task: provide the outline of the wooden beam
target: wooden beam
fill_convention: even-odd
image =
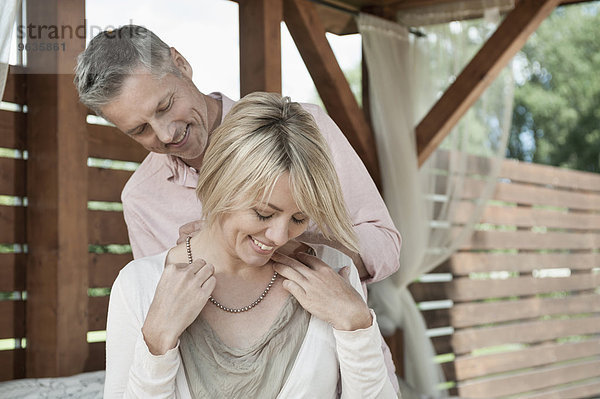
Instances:
[[[541,23],[559,4],[559,0],[521,0],[517,5],[506,17],[493,34],[423,119],[416,128],[417,146],[419,165],[423,163],[439,145],[466,112],[476,101],[525,43],[527,39],[537,28]]]
[[[364,115],[356,100],[327,40],[324,27],[320,20],[313,3],[305,0],[284,0],[284,20],[315,84],[321,98],[329,114],[339,127],[362,160],[378,187],[381,180],[372,130],[368,124]]]
[[[283,15],[283,7],[282,0],[238,0],[239,6],[239,31],[240,53],[240,93],[242,97],[252,92],[263,91],[281,93],[281,39],[280,28]]]
[[[34,47],[44,46],[44,51],[31,51],[27,53],[28,67],[27,88],[28,107],[27,120],[27,143],[29,155],[27,163],[27,231],[28,253],[26,284],[28,296],[26,301],[27,377],[53,377],[70,375],[82,372],[88,356],[87,333],[88,238],[87,231],[87,157],[86,109],[78,100],[72,74],[76,56],[85,48],[85,38],[77,34],[77,27],[85,25],[84,0],[27,0],[27,26],[32,28],[26,42]]]

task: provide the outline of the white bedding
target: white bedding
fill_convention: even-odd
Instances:
[[[95,372],[83,373],[67,377],[53,378],[31,378],[0,382],[0,398],[5,399],[30,399],[45,398],[60,399],[67,398],[90,399],[102,399],[105,371],[97,371]]]

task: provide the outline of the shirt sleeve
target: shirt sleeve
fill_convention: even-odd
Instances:
[[[394,224],[384,202],[366,168],[344,135],[335,123],[319,106],[307,106],[328,143],[343,192],[344,198],[359,240],[360,255],[371,277],[365,281],[369,283],[382,280],[398,270],[401,241],[401,237]]]
[[[333,330],[336,343],[336,349],[340,365],[341,390],[342,390],[341,398],[378,398],[385,399],[398,397],[388,375],[381,347],[381,336],[374,311],[370,310],[373,320],[372,325],[365,329],[350,331]]]
[[[162,356],[156,356],[151,354],[144,340],[141,332],[144,316],[141,311],[135,312],[130,292],[135,291],[134,285],[123,283],[120,275],[115,282],[111,291],[108,314],[106,348],[106,376],[104,390],[104,398],[175,398],[176,376],[181,363],[178,346],[170,350]],[[130,288],[124,289],[123,284]]]
[[[127,228],[129,240],[134,260],[155,254],[157,248],[161,248],[160,244],[149,227],[144,222],[142,218],[137,213],[126,196],[122,196],[123,212],[124,217]]]

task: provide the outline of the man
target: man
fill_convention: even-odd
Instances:
[[[134,258],[157,254],[175,245],[181,226],[201,218],[201,206],[196,197],[197,170],[202,166],[203,155],[211,134],[231,108],[234,102],[220,93],[202,94],[192,82],[192,68],[182,55],[144,27],[130,25],[97,35],[78,59],[75,81],[82,102],[151,152],[127,183],[122,194],[123,207]],[[329,145],[342,186],[344,197],[360,242],[361,254],[350,253],[335,243],[328,243],[351,255],[363,280],[367,283],[383,279],[398,270],[401,239],[377,190],[366,169],[339,129],[323,110],[314,105],[302,105],[312,114]],[[312,226],[313,235],[307,238],[313,242],[318,235]]]

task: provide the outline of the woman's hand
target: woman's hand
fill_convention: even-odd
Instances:
[[[181,334],[198,316],[214,289],[216,283],[213,265],[207,264],[203,259],[199,259],[190,264],[167,264],[164,269],[142,329],[144,339],[151,353],[155,355],[161,355],[175,347]]]
[[[316,317],[331,324],[335,329],[349,331],[366,328],[372,325],[372,318],[367,305],[359,294],[351,285],[348,278],[350,270],[348,266],[341,269],[339,274],[318,258],[307,254],[297,254],[298,261],[276,252],[271,258],[274,263],[274,269],[286,279],[283,283],[283,288],[290,292],[298,301],[302,307]]]

